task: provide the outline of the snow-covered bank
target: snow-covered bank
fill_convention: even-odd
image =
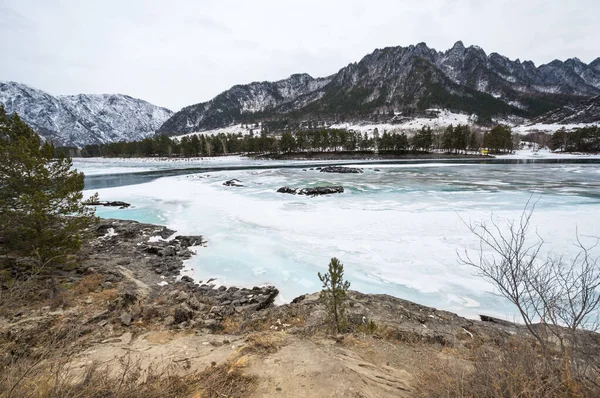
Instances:
[[[534,151],[526,149],[524,150],[518,150],[513,153],[504,155],[496,155],[496,158],[501,159],[549,159],[547,160],[556,159],[600,159],[600,154],[575,153],[571,153],[553,152],[547,149],[542,148],[542,149]]]

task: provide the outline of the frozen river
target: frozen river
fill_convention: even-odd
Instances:
[[[298,163],[249,162],[238,158],[204,164],[159,163],[94,161],[76,162],[75,166],[86,173],[88,193],[98,192],[102,200],[123,200],[134,205],[126,210],[99,208],[98,215],[167,225],[183,234],[202,234],[209,242],[187,264],[190,274],[199,280],[218,278],[216,283],[232,285],[274,284],[281,290],[280,301],[289,301],[298,295],[321,289],[316,272],[325,270],[331,257],[338,257],[343,263],[353,289],[368,293],[385,293],[472,317],[482,313],[513,319],[514,309],[503,300],[489,293],[492,289],[468,267],[459,263],[456,252],[479,247],[462,220],[477,222],[494,218],[500,221],[517,218],[532,194],[538,202],[532,223],[552,251],[568,256],[573,254],[576,229],[582,237],[600,235],[600,164],[593,161],[574,163],[495,163],[361,164],[364,174],[325,174]],[[342,194],[315,198],[275,193],[281,186],[308,187],[319,185],[342,185],[347,190]],[[223,182],[233,178],[241,180],[245,187],[226,187]]]

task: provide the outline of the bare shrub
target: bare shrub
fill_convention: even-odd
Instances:
[[[547,366],[558,368],[565,386],[577,385],[574,379],[596,383],[600,374],[597,358],[590,358],[589,351],[583,343],[586,332],[581,329],[598,331],[600,303],[600,264],[592,252],[596,248],[598,239],[591,245],[585,245],[577,234],[576,241],[578,254],[570,260],[550,255],[543,259],[540,253],[545,241],[537,234],[532,240],[529,233],[535,203],[528,202],[518,221],[509,221],[504,230],[492,217],[489,224],[467,224],[470,231],[479,239],[480,247],[475,256],[466,251],[459,256],[461,263],[474,267],[482,277],[493,284],[499,293],[515,305],[526,327],[539,344],[542,352],[541,361]],[[556,365],[554,349],[558,346],[562,364]]]

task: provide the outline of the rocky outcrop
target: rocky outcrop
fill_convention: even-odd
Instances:
[[[229,180],[223,183],[224,186],[240,187],[244,187],[244,185],[240,181],[236,179],[231,179],[233,180]]]
[[[122,293],[109,307],[109,311],[96,314],[91,318],[91,323],[105,322],[110,319],[124,327],[132,327],[138,319],[157,319],[168,328],[195,328],[206,329],[212,332],[222,329],[221,322],[228,317],[237,316],[245,317],[252,313],[271,307],[279,291],[273,286],[246,288],[218,286],[213,283],[214,279],[210,278],[205,281],[197,281],[186,275],[177,280],[183,267],[184,261],[195,254],[189,249],[194,246],[201,246],[206,243],[201,235],[179,235],[172,237],[176,232],[165,227],[123,220],[101,219],[96,229],[97,238],[88,244],[82,254],[82,263],[79,271],[83,274],[99,273],[103,275],[103,288],[110,288],[117,284],[129,284],[131,288]],[[133,303],[141,302],[149,297],[162,297],[142,309]]]
[[[527,331],[524,326],[507,322],[503,324],[466,319],[450,312],[436,309],[387,295],[375,294],[365,294],[349,290],[348,297],[352,305],[347,308],[348,325],[351,331],[365,331],[370,325],[372,329],[369,333],[397,341],[409,343],[424,343],[450,347],[469,346],[479,341],[496,341],[516,335],[527,336]],[[241,327],[247,330],[255,330],[271,320],[281,320],[280,324],[274,323],[272,329],[284,330],[292,334],[311,336],[327,322],[327,311],[319,297],[319,292],[296,297],[291,303],[269,308],[265,311],[248,314]],[[304,319],[302,325],[293,325],[293,319]]]
[[[282,193],[302,195],[313,196],[326,195],[338,193],[343,193],[345,189],[341,186],[329,186],[327,187],[300,188],[281,187],[277,191],[278,193]]]
[[[175,231],[162,226],[140,223],[133,221],[109,219],[101,219],[96,228],[96,235],[99,239],[91,241],[84,250],[83,255],[88,261],[84,261],[83,266],[87,267],[90,262],[92,268],[97,267],[93,264],[104,264],[108,267],[125,267],[131,269],[142,278],[153,280],[157,283],[161,282],[161,278],[175,277],[183,267],[183,261],[192,257],[193,253],[189,248],[193,246],[202,246],[205,242],[202,236],[193,235],[189,236],[179,235],[171,239],[166,240],[174,235]],[[110,252],[110,256],[105,255]]]
[[[270,308],[279,292],[275,287],[271,286],[247,288],[241,288],[221,286],[217,288],[215,284],[200,284],[195,282],[188,277],[183,277],[180,282],[173,286],[170,291],[162,293],[163,299],[161,304],[154,304],[151,312],[162,318],[165,326],[178,329],[193,328],[206,329],[211,332],[222,330],[222,323],[225,319],[233,317],[250,318],[254,313]]]
[[[338,166],[328,166],[330,167],[325,167],[320,170],[320,172],[331,173],[363,173],[363,170],[359,168],[344,167]]]

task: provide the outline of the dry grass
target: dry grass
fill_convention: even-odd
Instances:
[[[119,290],[116,288],[113,288],[91,293],[87,295],[95,304],[103,306],[111,302],[114,302],[119,296]]]
[[[247,397],[252,389],[255,379],[242,373],[247,363],[245,357],[236,358],[216,366],[212,366],[201,372],[180,375],[173,364],[159,370],[156,366],[143,369],[138,363],[131,362],[126,356],[121,361],[121,370],[117,374],[108,366],[90,365],[82,372],[72,372],[64,362],[47,365],[30,372],[23,377],[7,379],[8,383],[0,384],[0,398],[34,398],[73,398],[77,397],[128,398],[224,397]]]
[[[530,339],[513,338],[499,347],[492,348],[481,347],[474,350],[470,364],[466,365],[456,357],[439,361],[424,373],[419,379],[419,389],[423,396],[432,397],[470,397],[493,398],[515,397],[532,398],[585,397],[595,397],[600,396],[600,389],[592,384],[570,379],[566,383],[559,364],[545,364],[540,355],[538,348]]]
[[[0,316],[9,318],[20,312],[23,307],[29,308],[51,304],[49,299],[50,295],[49,283],[38,278],[32,278],[27,280],[9,279],[0,284]]]
[[[285,332],[260,332],[248,335],[246,339],[246,343],[240,350],[240,354],[252,354],[265,355],[277,352],[285,343],[286,336]]]
[[[233,355],[229,360],[222,364],[210,367],[196,376],[200,387],[194,397],[210,398],[237,397],[242,398],[250,396],[256,381],[256,377],[245,375],[242,370],[247,366],[248,361],[248,357],[244,355]]]
[[[94,292],[101,290],[101,284],[103,283],[104,279],[103,275],[99,274],[91,274],[86,276],[80,281],[76,283],[72,290],[71,290],[74,295],[79,295],[79,296]]]
[[[94,363],[82,370],[69,367],[73,354],[65,347],[56,346],[46,351],[46,355],[21,358],[7,366],[3,367],[0,377],[0,398],[55,398],[95,397],[102,398],[123,397],[127,398],[214,397],[247,397],[253,389],[255,377],[245,375],[243,371],[247,364],[249,358],[239,353],[235,354],[224,363],[211,366],[201,372],[185,373],[185,366],[173,363],[163,366],[152,366],[143,367],[128,356],[121,357],[118,364],[114,363],[102,365]]]
[[[221,328],[219,332],[223,334],[234,334],[239,332],[240,330],[241,321],[242,320],[230,317],[225,319],[221,322]]]

